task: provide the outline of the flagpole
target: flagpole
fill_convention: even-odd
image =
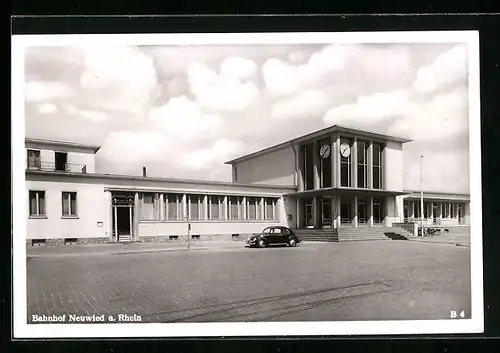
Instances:
[[[422,231],[421,236],[424,237],[424,211],[423,184],[423,155],[421,155],[421,196],[420,194],[421,202],[421,211],[420,209],[421,217],[421,227]]]

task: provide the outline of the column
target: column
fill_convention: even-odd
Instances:
[[[241,219],[245,220],[246,218],[247,220],[246,205],[247,207],[246,202],[247,198],[245,197],[243,197],[242,200],[242,214],[243,212]]]
[[[223,214],[222,219],[227,220],[228,218],[228,197],[226,196],[224,196],[223,201]]]
[[[297,228],[301,228],[302,226],[303,210],[302,208],[303,202],[298,196],[296,199],[296,226]]]
[[[314,196],[316,197],[313,197],[313,225],[315,229],[320,228],[321,224],[320,202],[320,200],[318,196]]]
[[[160,221],[164,221],[165,217],[165,200],[163,192],[162,194],[161,192],[159,200],[160,204],[159,211],[160,212],[159,219]]]
[[[203,207],[204,213],[203,218],[204,220],[208,220],[208,195],[204,195],[203,202]]]
[[[186,220],[188,209],[188,205],[187,194],[183,194],[182,199],[182,205],[183,215],[183,219]]]
[[[336,202],[337,196],[331,196],[331,222],[332,222],[331,226],[332,228],[336,228]]]
[[[299,144],[296,148],[296,155],[297,161],[296,159],[297,171],[297,187],[299,192],[304,190],[304,164],[303,147]]]
[[[334,135],[335,145],[334,153],[335,159],[334,157],[335,163],[335,167],[333,171],[335,175],[336,181],[335,187],[340,187],[341,183],[341,175],[340,171],[341,167],[340,159],[340,133],[339,135],[338,133]]]
[[[438,220],[437,224],[440,225],[442,224],[442,218],[443,208],[443,204],[441,201],[439,204],[438,202],[437,215]]]
[[[351,165],[352,171],[351,175],[352,177],[351,182],[351,186],[353,187],[357,187],[358,185],[357,180],[358,182],[357,175],[357,137],[354,137],[353,140],[352,150],[351,159]]]
[[[110,191],[106,191],[105,193],[105,197],[107,204],[108,202],[107,222],[106,222],[108,230],[108,235],[109,241],[113,241],[113,226],[114,226],[113,222],[113,218],[112,214],[114,211],[112,204],[112,195]]]
[[[358,226],[358,206],[357,202],[358,200],[358,196],[354,196],[350,198],[351,202],[351,208],[353,213],[352,214],[352,226],[355,228],[359,227]]]
[[[336,199],[335,203],[336,215],[336,220],[337,228],[340,228],[341,226],[341,218],[340,205],[341,199],[340,195],[338,195],[334,198]]]
[[[370,196],[368,199],[368,223],[369,227],[374,227],[373,212],[373,204],[374,206],[373,196]]]
[[[134,195],[134,196],[133,223],[133,236],[135,240],[139,240],[139,235],[140,237],[139,230],[139,219],[140,215],[139,200],[139,195],[136,191]]]
[[[433,224],[434,220],[434,203],[432,200],[429,204],[430,208],[429,217],[430,215],[431,222],[429,223]]]
[[[319,189],[320,187],[319,170],[320,166],[320,162],[319,157],[320,159],[319,152],[319,142],[320,141],[316,140],[313,143],[313,175],[314,189]]]
[[[330,160],[331,162],[331,175],[332,179],[331,183],[332,187],[336,187],[338,186],[337,181],[337,168],[338,170],[337,164],[339,152],[338,151],[336,140],[336,135],[332,134],[330,138],[331,154]],[[333,205],[332,208],[333,210]],[[334,219],[333,217],[332,220]]]
[[[369,141],[367,153],[367,186],[369,189],[373,189],[373,141]]]

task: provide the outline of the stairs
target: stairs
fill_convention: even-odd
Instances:
[[[404,229],[399,227],[374,227],[372,228],[364,227],[358,228],[323,229],[295,229],[294,231],[299,238],[303,241],[332,242],[360,241],[379,240],[407,240],[407,238],[413,236],[411,233]]]

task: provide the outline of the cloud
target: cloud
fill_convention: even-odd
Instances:
[[[132,170],[140,171],[142,166],[151,163],[167,163],[174,155],[175,150],[172,145],[171,141],[165,134],[156,132],[144,132],[116,131],[108,134],[99,152],[98,156],[102,166],[106,169],[112,172],[123,172],[128,173]]]
[[[416,79],[413,85],[414,89],[421,92],[431,92],[435,90],[440,86],[445,84],[454,83],[460,80],[465,80],[468,74],[467,65],[467,50],[465,45],[458,45],[438,56],[433,63],[418,70]]]
[[[411,110],[414,104],[410,102],[408,92],[403,90],[399,90],[394,92],[382,93],[378,93],[368,96],[360,96],[355,104],[347,104],[339,106],[329,110],[324,117],[325,124],[337,124],[361,127],[368,123],[372,123],[395,116],[408,114]]]
[[[112,111],[126,111],[132,114],[143,115],[147,110],[152,100],[158,92],[158,87],[156,79],[156,73],[152,59],[134,47],[116,46],[107,47],[88,47],[83,50],[85,59],[85,70],[80,79],[81,86],[86,98],[94,107]]]
[[[99,122],[106,121],[108,118],[108,114],[103,112],[98,111],[86,110],[82,110],[81,112],[80,110],[80,115],[84,118],[95,122]]]
[[[244,145],[242,142],[233,140],[221,139],[215,142],[211,147],[195,151],[182,156],[180,163],[182,167],[197,170],[206,168],[212,166],[221,167],[225,161],[239,154],[243,151]]]
[[[231,112],[240,111],[252,105],[256,100],[259,92],[255,83],[248,80],[254,75],[256,70],[256,66],[254,62],[250,60],[242,58],[231,57],[226,59],[222,62],[219,75],[205,64],[197,62],[190,65],[188,71],[188,79],[191,90],[199,104],[204,108],[211,111],[227,111]]]
[[[205,114],[195,102],[191,101],[185,96],[170,99],[164,106],[152,108],[148,117],[156,122],[169,135],[181,138],[193,138],[210,135],[221,131],[223,124],[223,120],[219,115],[211,114]]]
[[[322,79],[325,75],[342,70],[346,65],[346,60],[349,52],[346,46],[333,45],[323,48],[322,50],[311,55],[307,63],[302,65],[296,65],[289,64],[276,58],[271,58],[267,60],[263,66],[262,71],[267,90],[273,96],[291,94],[305,88],[316,86]]]
[[[26,83],[25,88],[25,97],[27,102],[43,102],[56,99],[75,97],[76,93],[75,89],[69,84],[64,82],[54,81],[31,81]]]
[[[416,103],[408,102],[407,105],[408,109],[404,116],[394,121],[392,125],[388,128],[388,133],[408,136],[416,140],[424,141],[433,139],[437,140],[451,138],[462,135],[468,132],[468,94],[467,89],[460,87],[451,91],[434,96],[429,102]]]
[[[37,109],[39,113],[44,114],[54,114],[58,112],[58,107],[55,105],[51,103],[40,103],[42,104],[38,104]]]
[[[325,92],[321,90],[306,90],[291,98],[279,101],[272,106],[270,112],[271,118],[280,120],[284,120],[298,118],[305,118],[311,115],[318,115],[323,113],[327,107],[328,103],[328,98]]]

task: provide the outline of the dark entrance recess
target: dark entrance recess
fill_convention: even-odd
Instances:
[[[59,152],[55,152],[55,170],[58,171],[64,171],[66,170],[67,158],[67,153]]]

